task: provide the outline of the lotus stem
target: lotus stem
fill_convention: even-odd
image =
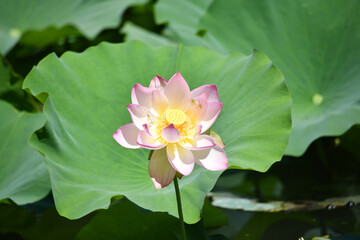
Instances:
[[[180,192],[178,182],[176,175],[174,179],[174,183],[175,189],[177,202],[178,212],[180,223],[180,229],[182,237],[183,240],[186,240],[185,224],[184,224],[182,208]]]

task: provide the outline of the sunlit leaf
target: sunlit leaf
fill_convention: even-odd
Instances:
[[[156,191],[148,174],[148,150],[131,150],[123,148],[112,138],[112,134],[121,126],[131,121],[125,106],[130,102],[130,93],[135,82],[147,86],[152,78],[157,74],[168,79],[179,70],[192,89],[205,84],[217,84],[220,95],[220,101],[224,103],[223,110],[213,128],[222,137],[229,160],[229,166],[237,168],[248,168],[265,172],[275,161],[279,161],[285,150],[290,129],[290,99],[281,74],[263,53],[255,51],[249,57],[239,54],[223,55],[203,48],[169,47],[153,48],[138,41],[122,44],[101,44],[80,54],[67,52],[60,59],[54,54],[48,56],[30,72],[24,83],[24,88],[29,88],[32,94],[45,101],[45,93],[50,94],[44,106],[44,113],[48,121],[42,134],[33,135],[30,141],[34,147],[45,154],[52,182],[52,188],[57,208],[61,215],[71,218],[78,218],[98,208],[107,208],[111,198],[116,195],[124,195],[141,207],[155,211],[165,211],[177,217],[177,209],[173,185]],[[185,220],[189,223],[198,222],[205,195],[214,185],[221,172],[211,172],[196,166],[192,174],[179,180],[183,199]]]
[[[326,236],[316,237],[312,238],[312,240],[323,240],[330,239],[330,236],[328,235],[324,235]]]
[[[44,159],[42,155],[28,145],[28,139],[33,132],[43,126],[45,122],[45,117],[40,113],[35,113],[31,114],[26,112],[19,112],[13,108],[10,104],[0,100],[0,113],[1,111],[0,123],[0,199],[9,198],[18,204],[24,204],[34,202],[44,197],[50,190],[49,176],[44,163]]]
[[[277,67],[283,72],[293,100],[292,114],[293,126],[286,154],[298,156],[302,154],[313,140],[322,136],[340,135],[354,124],[360,122],[360,26],[360,2],[356,0],[343,1],[331,0],[321,0],[317,1],[307,0],[292,1],[282,0],[261,1],[229,0],[215,0],[208,6],[201,6],[190,0],[182,1],[176,1],[176,7],[172,6],[166,0],[160,0],[155,9],[159,22],[169,22],[172,39],[188,45],[202,45],[222,52],[237,51],[248,54],[255,48],[265,52],[274,62]],[[197,9],[192,5],[197,5],[199,9],[195,11],[191,24],[187,24],[182,21],[183,15],[174,14],[173,11],[183,14],[190,13],[189,9]],[[193,27],[193,31],[181,31]]]

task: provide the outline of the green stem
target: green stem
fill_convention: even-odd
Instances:
[[[184,240],[186,240],[186,235],[184,222],[183,217],[181,201],[180,192],[177,178],[175,175],[174,182],[174,183],[176,195],[178,209],[178,213],[180,222],[180,227],[182,238]]]

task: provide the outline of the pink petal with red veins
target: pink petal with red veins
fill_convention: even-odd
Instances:
[[[168,82],[167,80],[157,75],[151,80],[149,87],[155,89],[159,89],[163,92]]]
[[[113,138],[122,146],[126,148],[137,149],[142,147],[137,144],[137,136],[140,131],[136,126],[134,123],[130,123],[121,127],[113,134]]]
[[[213,124],[217,118],[222,108],[223,104],[219,102],[208,102],[207,109],[207,110],[204,117],[201,122],[200,122],[202,126],[202,130],[201,131],[202,133],[209,129]]]
[[[158,149],[160,149],[166,146],[157,141],[152,136],[148,134],[146,130],[142,130],[144,131],[140,131],[137,137],[137,145],[138,143],[141,147],[153,150]]]
[[[178,142],[180,139],[181,138],[179,130],[175,128],[174,124],[171,124],[169,125],[163,129],[162,134],[162,136],[167,142],[174,143]]]
[[[192,171],[194,167],[194,157],[192,152],[182,147],[179,144],[176,143],[172,144],[168,144],[166,148],[167,155],[171,165],[172,165],[174,169],[180,173],[185,176],[189,175]]]
[[[190,97],[190,90],[188,85],[185,80],[178,71],[172,78],[171,78],[165,88],[164,92],[169,102],[169,107],[172,108],[178,108],[176,109],[186,110],[188,106],[190,103],[191,98]]]
[[[206,93],[204,93],[192,99],[189,107],[187,111],[186,112],[193,122],[196,123],[200,122],[204,117],[206,113],[207,109],[207,97]]]
[[[201,95],[202,93],[206,93],[207,97],[207,101],[210,102],[218,102],[219,100],[219,96],[218,91],[216,85],[203,85],[191,91],[191,98],[194,98]]]
[[[167,98],[161,90],[157,89],[153,91],[152,96],[152,102],[153,108],[160,116],[165,112],[168,107],[169,103]]]
[[[136,126],[138,129],[143,130],[143,125],[147,123],[148,123],[148,112],[149,112],[148,108],[141,105],[135,104],[128,104],[127,107],[133,122]]]
[[[150,108],[152,107],[152,91],[155,89],[145,87],[137,83],[136,83],[133,88],[131,94],[132,103],[135,104],[137,104]]]
[[[167,186],[172,182],[174,177],[175,177],[176,172],[173,168],[168,159],[165,148],[159,150],[155,150],[152,154],[149,165],[149,172],[151,179],[153,182],[156,189],[159,189]]]
[[[209,170],[216,171],[220,170],[224,170],[228,168],[228,160],[226,154],[222,148],[218,146],[215,146],[215,147],[203,150],[195,151],[193,151],[194,158],[196,163],[197,164],[202,167]]]
[[[189,150],[201,150],[214,147],[216,144],[213,138],[207,135],[201,135],[194,139],[191,144],[189,143],[181,145],[185,148]]]

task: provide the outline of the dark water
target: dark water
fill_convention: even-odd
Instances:
[[[230,239],[279,240],[298,240],[301,236],[305,239],[327,235],[331,235],[331,239],[347,239],[351,240],[360,239],[360,234],[358,234],[360,229],[360,205],[350,207],[347,206],[329,210],[325,210],[310,212],[290,212],[268,213],[264,212],[260,213],[228,210],[223,210],[228,214],[229,225],[216,230],[211,234],[220,234],[224,235]]]

